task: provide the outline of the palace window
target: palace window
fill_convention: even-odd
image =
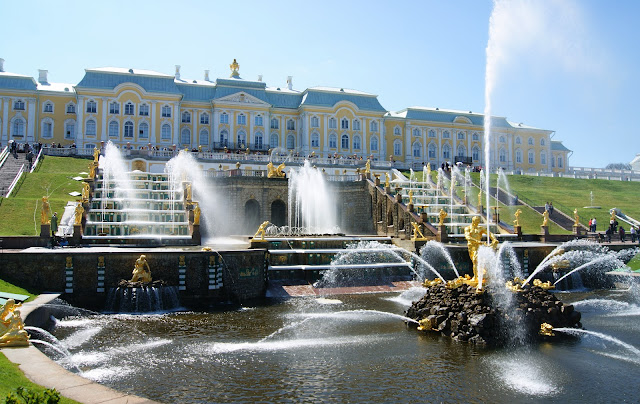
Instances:
[[[506,163],[506,151],[504,148],[500,148],[499,153],[499,162],[502,163]]]
[[[533,150],[529,150],[528,155],[528,160],[529,164],[534,164],[535,162],[535,157],[534,152]]]
[[[263,116],[261,115],[256,115],[254,121],[255,126],[263,126]]]
[[[75,139],[75,121],[71,120],[69,120],[65,122],[65,139]]]
[[[129,102],[127,102],[124,107],[124,114],[127,115],[134,115],[135,113],[135,107],[133,103]]]
[[[149,105],[147,104],[141,104],[139,107],[139,115],[142,116],[149,116]]]
[[[181,122],[184,123],[191,123],[191,113],[187,111],[184,111],[181,115]]]
[[[370,126],[370,131],[373,132],[378,132],[378,125],[377,121],[371,121]]]
[[[109,123],[108,134],[110,138],[118,138],[119,136],[119,126],[118,122],[114,120]]]
[[[13,130],[12,136],[21,138],[24,137],[25,131],[25,123],[23,119],[21,118],[16,118],[13,122],[12,128]]]
[[[412,147],[413,155],[413,157],[421,157],[422,153],[422,146],[420,142],[415,142]]]
[[[443,159],[450,159],[451,157],[451,150],[449,145],[447,144],[445,144],[442,148],[442,155]]]
[[[226,130],[222,130],[219,137],[220,139],[220,146],[222,147],[226,147],[228,146],[229,138],[229,134]]]
[[[353,149],[356,150],[360,150],[361,148],[361,141],[360,136],[355,135],[353,139]]]
[[[465,133],[463,132],[458,132],[457,137],[458,140],[464,140],[465,138]]]
[[[336,129],[337,127],[337,120],[334,118],[330,118],[329,121],[329,128],[332,129]]]
[[[288,134],[286,143],[287,149],[294,149],[295,145],[295,138],[293,135],[289,135]]]
[[[25,110],[25,105],[24,101],[20,100],[16,100],[14,103],[14,110]]]
[[[541,152],[540,157],[540,161],[542,165],[546,165],[547,164],[546,159],[546,154],[545,152]]]
[[[199,145],[204,146],[208,146],[209,142],[209,133],[207,129],[204,128],[200,130],[199,139]]]
[[[209,123],[209,115],[206,113],[202,113],[200,116],[200,124],[204,125],[208,125]],[[207,143],[208,145],[208,142]]]
[[[237,146],[240,148],[245,148],[247,144],[246,139],[246,133],[243,131],[239,131],[237,134]]]
[[[89,113],[96,113],[97,111],[97,103],[93,100],[88,100],[86,104],[86,112]]]
[[[42,138],[52,138],[53,136],[53,123],[51,122],[44,122],[42,128]]]
[[[68,103],[66,107],[66,113],[69,114],[75,114],[76,110],[75,105],[74,103]]]
[[[86,125],[85,132],[87,136],[96,136],[97,130],[96,122],[94,119],[91,119],[87,120]]]
[[[341,137],[341,148],[344,150],[348,150],[349,148],[349,137],[347,134],[343,134]]]
[[[428,131],[428,137],[430,138],[434,138],[436,137],[436,133],[435,130],[432,129]]]
[[[519,149],[517,149],[516,152],[516,163],[521,164],[522,162],[522,151]]]
[[[435,159],[436,157],[436,146],[434,143],[430,143],[428,146],[428,157],[431,159]]]
[[[124,138],[127,139],[132,139],[134,136],[134,126],[133,122],[129,121],[126,121],[124,125]]]
[[[270,128],[273,129],[279,129],[279,120],[276,118],[272,118],[270,122]]]
[[[225,112],[223,112],[220,116],[220,124],[228,124],[229,122],[229,115]]]
[[[319,118],[315,116],[312,116],[310,122],[310,126],[313,128],[318,128],[319,126]]]
[[[113,102],[109,104],[109,113],[112,114],[119,114],[119,105],[117,102]]]
[[[333,149],[337,148],[337,137],[335,134],[331,134],[329,137],[329,147]]]
[[[506,140],[504,136],[500,136],[499,138],[499,142],[502,143],[506,143]]]
[[[458,147],[457,154],[458,157],[465,157],[466,150],[464,146],[463,145],[459,145]]]
[[[342,118],[341,121],[341,129],[349,129],[349,120],[346,118]]]
[[[420,129],[416,128],[414,128],[412,132],[414,137],[420,137],[421,135],[421,133]]]
[[[311,136],[311,146],[314,147],[319,147],[319,134],[317,133],[313,133]]]
[[[400,136],[401,134],[401,128],[398,126],[397,125],[394,129],[394,135],[396,136]]]
[[[279,138],[277,134],[276,133],[272,133],[270,137],[270,147],[273,148],[277,148],[279,145]]]
[[[161,130],[161,140],[164,141],[170,141],[171,139],[171,132],[172,132],[170,124],[166,123],[162,125]]]
[[[542,138],[540,140],[540,146],[545,146],[545,140],[546,139]]]
[[[442,138],[448,138],[446,139],[450,138],[450,132],[448,131],[444,131],[442,135]]]
[[[534,145],[534,141],[533,137],[529,137],[528,140],[528,145]]]
[[[53,113],[53,103],[49,101],[48,101],[44,103],[43,112],[45,113]]]
[[[359,120],[354,120],[353,123],[353,130],[357,131],[361,130],[361,124]]]
[[[472,138],[473,141],[478,141],[479,139],[479,134],[477,133],[473,133]]]
[[[516,136],[515,143],[515,144],[519,145],[523,142],[521,142],[521,138],[518,136],[517,138]]]
[[[480,149],[476,146],[475,145],[472,149],[472,158],[474,161],[478,161],[480,160],[479,155],[480,157]]]
[[[563,166],[563,160],[561,156],[558,156],[558,168],[562,168]]]
[[[237,117],[237,124],[240,125],[246,125],[246,115],[245,115],[241,113]]]
[[[287,130],[295,130],[295,121],[291,119],[287,121]]]
[[[551,161],[551,167],[554,168],[555,168],[555,157],[552,156]]]
[[[399,156],[402,154],[402,143],[398,140],[397,139],[394,143],[394,155]]]
[[[263,148],[263,136],[261,132],[256,132],[254,135],[254,148],[260,150]]]
[[[172,114],[171,107],[168,105],[164,105],[161,109],[161,116],[165,118],[170,118]]]
[[[373,151],[378,151],[378,137],[376,136],[372,136],[370,140],[370,149],[373,153]]]
[[[191,141],[191,134],[189,129],[187,128],[183,128],[181,132],[180,141],[181,144],[184,145],[190,145]]]
[[[149,127],[148,123],[144,122],[143,122],[139,124],[139,139],[148,139],[149,135]]]

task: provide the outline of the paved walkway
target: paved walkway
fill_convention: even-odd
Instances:
[[[4,348],[0,350],[11,362],[18,364],[20,369],[30,381],[48,388],[54,388],[63,396],[84,403],[104,403],[113,404],[136,403],[156,403],[155,401],[117,391],[91,381],[68,371],[49,358],[32,345],[28,347],[20,348]],[[45,294],[37,297],[33,302],[25,303],[21,309],[21,315],[24,321],[28,315],[40,306],[48,303],[60,295],[54,294]]]

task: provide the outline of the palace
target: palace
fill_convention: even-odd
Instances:
[[[279,148],[284,152],[305,156],[312,154],[320,158],[343,156],[392,162],[395,167],[421,169],[426,162],[437,168],[445,162],[484,166],[484,115],[478,113],[422,107],[411,107],[395,112],[386,110],[375,95],[342,88],[314,87],[301,91],[293,89],[292,77],[288,77],[286,87],[268,87],[260,75],[255,81],[240,78],[238,62],[232,61],[230,78],[209,79],[209,71],[205,70],[203,80],[183,79],[177,65],[174,76],[147,70],[119,68],[85,68],[85,75],[78,84],[49,83],[46,70],[40,70],[38,79],[4,71],[4,59],[0,60],[0,143],[5,146],[8,141],[52,143],[89,150],[106,141],[131,149],[163,149],[188,148],[207,152],[238,151],[265,152]],[[559,141],[550,140],[556,132],[510,122],[505,118],[493,116],[492,121],[491,167],[534,172],[566,172],[570,151]]]

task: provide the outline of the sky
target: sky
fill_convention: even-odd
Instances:
[[[603,167],[611,163],[629,163],[640,150],[639,126],[635,124],[640,93],[640,24],[640,2],[632,0],[513,0],[331,1],[163,1],[16,1],[0,0],[0,57],[5,59],[4,71],[38,77],[38,69],[47,69],[50,82],[79,83],[86,68],[111,66],[153,70],[172,75],[179,64],[182,79],[202,79],[206,68],[212,78],[229,76],[229,65],[236,57],[242,78],[256,80],[260,73],[268,86],[286,86],[286,76],[293,76],[293,89],[302,90],[315,86],[343,87],[376,94],[384,108],[393,112],[412,106],[436,107],[483,113],[488,103],[492,114],[511,121],[554,131],[553,137],[572,151],[568,164],[578,167]],[[490,98],[484,97],[489,82]],[[491,37],[490,57],[486,52]]]

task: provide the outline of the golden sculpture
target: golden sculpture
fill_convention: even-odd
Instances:
[[[239,78],[239,74],[238,72],[239,68],[239,64],[237,62],[235,58],[234,59],[232,64],[230,64],[231,73],[230,77],[235,78]]]
[[[285,163],[281,163],[278,167],[274,166],[272,162],[267,163],[268,174],[267,172],[267,178],[284,178],[286,174],[282,171],[285,167]]]
[[[411,189],[408,194],[409,198],[409,204],[413,204],[413,193]]]
[[[94,159],[94,163],[98,163],[99,161],[100,149],[99,149],[96,147],[94,147],[93,155]]]
[[[445,209],[441,209],[438,216],[439,216],[439,224],[440,226],[444,225],[444,221],[448,215],[446,211],[443,210]]]
[[[78,203],[76,206],[75,210],[74,223],[76,225],[81,225],[83,217],[84,211],[84,209],[81,203]]]
[[[203,247],[202,246],[201,251],[205,251],[208,252],[212,251],[212,248],[210,247],[205,247],[207,246]],[[212,255],[210,258],[213,257]]]
[[[480,271],[486,272],[484,268],[478,268],[478,251],[480,246],[483,245],[482,237],[487,231],[479,226],[480,220],[480,216],[474,216],[472,219],[472,223],[464,229],[465,238],[467,241],[468,252],[473,264],[473,273],[474,275],[468,283],[473,286],[477,286],[477,291],[481,292],[483,288],[482,283],[478,283]],[[488,239],[492,241],[487,245],[496,250],[498,243],[498,241],[493,233],[488,232]],[[483,276],[483,284],[486,280],[486,277]]]
[[[24,325],[21,318],[19,308],[22,304],[16,304],[14,299],[8,299],[2,308],[0,315],[0,348],[12,346],[16,347],[29,345],[29,334],[24,329]]]
[[[253,237],[254,240],[260,236],[259,241],[265,241],[266,228],[269,223],[269,221],[264,221],[259,227],[257,231]]]
[[[555,286],[549,281],[543,282],[539,279],[534,279],[533,281],[533,285],[541,288],[545,290],[554,289],[555,289]]]
[[[89,178],[95,178],[96,174],[96,171],[99,164],[97,162],[93,162],[88,165],[89,170]]]
[[[514,214],[515,218],[514,222],[514,226],[518,227],[519,226],[520,226],[519,218],[522,212],[521,209],[517,209],[515,213]]]
[[[193,223],[194,225],[198,225],[200,224],[200,220],[201,210],[198,203],[194,203],[194,207],[195,206],[193,210],[194,214],[194,218]]]
[[[579,217],[577,208],[575,208],[573,213],[574,215],[575,223],[574,221],[574,226],[579,226]]]
[[[192,200],[192,184],[187,182],[185,186],[185,199],[188,203],[189,202]]]
[[[516,277],[513,281],[508,281],[505,283],[505,287],[509,290],[513,292],[520,292],[523,290],[522,287],[522,282],[523,282],[520,278]]]
[[[433,280],[424,280],[423,283],[423,287],[428,288],[442,283],[443,282],[441,278],[436,278]]]
[[[41,219],[41,224],[50,224],[50,206],[48,201],[48,197],[44,196],[42,198]]]
[[[548,226],[549,214],[550,213],[546,210],[545,210],[542,215],[543,217],[543,221],[542,226]]]
[[[426,167],[427,177],[422,179],[426,183],[431,175],[431,167],[430,163],[427,163]]]
[[[146,260],[146,255],[142,255],[135,261],[134,268],[132,274],[132,278],[130,282],[135,282],[150,283],[152,280],[150,269],[148,264]]]
[[[366,163],[365,164],[365,174],[369,174],[370,172],[370,159],[367,159]]]
[[[539,334],[545,336],[549,336],[551,337],[556,335],[553,332],[553,327],[551,324],[547,323],[542,323],[540,329]]]
[[[422,232],[419,224],[415,222],[411,222],[412,227],[413,225],[413,231],[414,229],[412,240],[414,241],[418,240],[419,241],[425,240],[425,236]]]
[[[386,178],[385,179],[385,188],[389,188],[390,186],[390,177],[388,173],[385,173]]]
[[[81,193],[82,197],[82,202],[84,203],[88,202],[90,193],[90,187],[88,183],[86,181],[83,185],[83,188]]]

